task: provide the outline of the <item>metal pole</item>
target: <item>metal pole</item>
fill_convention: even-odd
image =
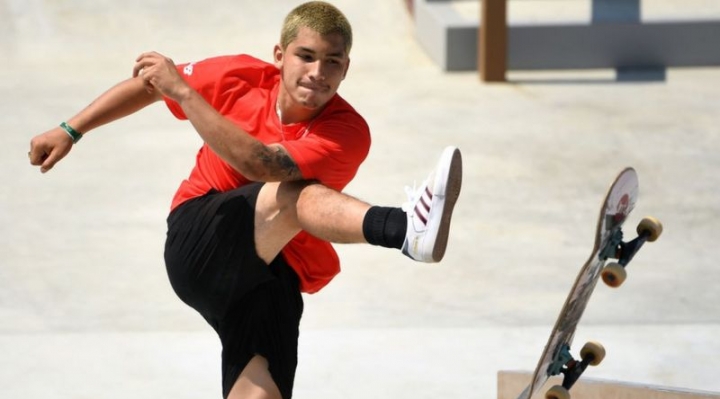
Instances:
[[[507,66],[507,41],[506,0],[481,0],[482,2],[479,35],[478,64],[482,81],[487,82],[502,82],[507,81],[505,77]]]

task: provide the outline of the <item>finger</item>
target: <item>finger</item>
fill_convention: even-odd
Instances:
[[[56,164],[60,157],[59,155],[59,151],[55,150],[54,149],[51,153],[44,157],[44,160],[40,168],[41,173],[45,173],[53,168],[55,164]]]
[[[136,63],[133,69],[133,77],[136,77],[142,74],[143,69],[156,63],[155,59],[157,53],[153,52],[145,52],[136,58]]]
[[[139,76],[141,71],[142,71],[142,67],[138,66],[140,65],[136,63],[133,67],[133,71],[132,76],[134,78]]]
[[[143,70],[147,67],[151,65],[151,63],[146,60],[137,61],[133,68],[133,77],[141,76],[143,74]]]
[[[45,155],[43,151],[35,148],[34,146],[30,146],[32,147],[28,153],[28,157],[30,162],[30,164],[35,166],[40,165],[43,161],[45,157]]]
[[[158,60],[160,60],[164,58],[162,55],[156,52],[152,51],[153,52],[147,52],[143,53],[135,59],[136,63],[144,63],[142,62],[151,63],[158,63]]]
[[[152,93],[154,89],[154,86],[152,82],[154,79],[152,67],[148,66],[142,67],[142,66],[138,69],[134,70],[134,77],[141,79],[146,90],[150,93]]]
[[[136,59],[136,62],[138,62],[143,59],[150,57],[151,57],[155,54],[157,54],[157,53],[153,51],[151,52],[144,52],[139,55]]]
[[[145,80],[144,84],[146,92],[150,94],[153,94],[155,90],[155,88],[150,82],[146,81]]]

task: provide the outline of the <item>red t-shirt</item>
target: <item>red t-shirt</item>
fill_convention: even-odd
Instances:
[[[341,190],[349,183],[368,154],[371,141],[368,124],[346,101],[336,94],[317,117],[311,121],[281,126],[275,107],[281,74],[275,66],[246,55],[237,55],[212,58],[194,63],[178,65],[178,69],[187,82],[205,98],[215,109],[242,129],[265,144],[281,143],[295,161],[305,179],[316,179],[332,189]],[[282,251],[282,255],[299,276],[303,292],[314,293],[321,289],[340,271],[339,258],[330,243],[319,239],[303,231],[293,238]],[[212,189],[222,192],[229,191],[249,183],[247,179],[218,156],[205,143],[198,152],[195,165],[189,177],[181,183],[171,205],[172,210],[187,200],[206,194]],[[178,119],[188,119],[177,102],[165,98],[168,107]]]

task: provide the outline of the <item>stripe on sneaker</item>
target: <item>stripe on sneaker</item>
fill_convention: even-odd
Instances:
[[[420,203],[417,204],[419,205],[415,207],[415,215],[420,219],[423,224],[423,226],[426,226],[427,224],[427,218],[421,213],[421,209],[419,207]]]
[[[429,211],[433,196],[432,193],[429,189],[427,186],[424,193],[425,195],[421,197],[421,201],[424,206],[426,211]]]
[[[429,213],[431,206],[433,196],[431,191],[430,191],[429,187],[426,187],[414,210],[417,217],[419,218],[425,228],[427,226]]]

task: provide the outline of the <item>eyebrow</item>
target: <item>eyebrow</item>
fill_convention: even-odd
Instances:
[[[312,54],[316,54],[316,51],[310,48],[305,47],[301,46],[298,46],[298,50],[305,52],[307,52]],[[342,49],[341,51],[327,54],[327,56],[332,57],[342,57],[346,54],[345,53]]]

